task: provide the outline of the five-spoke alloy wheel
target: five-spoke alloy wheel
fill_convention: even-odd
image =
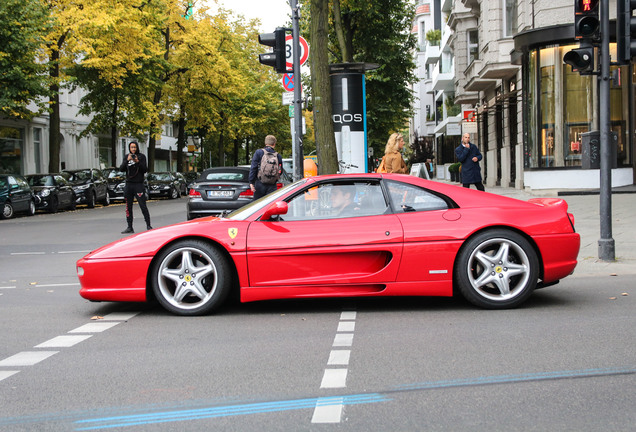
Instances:
[[[219,307],[228,295],[231,283],[231,272],[226,258],[216,249],[203,241],[191,240],[182,240],[169,247],[157,255],[151,274],[153,291],[160,304],[170,312],[180,315],[201,315],[211,312]]]
[[[536,287],[539,269],[539,264],[536,252],[527,240],[516,232],[500,229],[485,231],[480,233],[468,241],[461,250],[455,267],[455,280],[462,295],[470,302],[478,306],[489,309],[502,309],[516,307],[528,298]]]

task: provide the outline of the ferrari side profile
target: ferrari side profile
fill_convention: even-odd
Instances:
[[[574,216],[568,212],[567,202],[558,198],[535,198],[525,201],[405,175],[372,173],[319,176],[302,179],[234,211],[225,217],[205,217],[140,233],[99,248],[77,261],[81,296],[91,301],[140,302],[156,299],[166,310],[179,315],[201,315],[217,311],[232,291],[244,302],[276,299],[375,296],[461,296],[478,307],[489,309],[515,308],[525,302],[535,289],[554,284],[574,272],[581,240],[574,228]]]

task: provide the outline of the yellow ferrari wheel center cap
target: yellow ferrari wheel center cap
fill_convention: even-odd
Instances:
[[[190,275],[186,275],[185,277],[185,281],[188,282],[190,282],[192,278],[191,277]]]
[[[497,266],[495,269],[495,270],[497,273],[501,273],[503,270],[504,269],[500,266]]]

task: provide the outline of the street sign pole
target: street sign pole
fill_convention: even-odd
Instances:
[[[599,115],[600,127],[601,154],[600,163],[600,238],[598,242],[599,259],[606,261],[615,261],[615,242],[612,237],[611,202],[611,169],[612,163],[611,159],[612,153],[610,146],[615,144],[610,140],[610,78],[609,74],[610,64],[609,41],[610,37],[609,16],[609,0],[600,0],[601,36],[601,63],[599,81],[599,87],[600,111]]]
[[[299,23],[300,15],[297,0],[289,0],[292,13],[293,60],[293,70],[295,83],[294,86],[294,98],[293,102],[294,112],[294,127],[295,131],[294,138],[294,170],[293,177],[296,182],[304,176],[303,166],[303,147],[302,124],[302,97],[300,81],[301,74],[300,69],[300,55],[301,51],[299,41]]]

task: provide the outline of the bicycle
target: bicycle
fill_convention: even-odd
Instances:
[[[339,161],[338,162],[339,166],[339,170],[338,173],[341,174],[345,174],[349,168],[358,168],[358,166],[357,165],[349,164],[351,163],[348,164],[341,160]]]

